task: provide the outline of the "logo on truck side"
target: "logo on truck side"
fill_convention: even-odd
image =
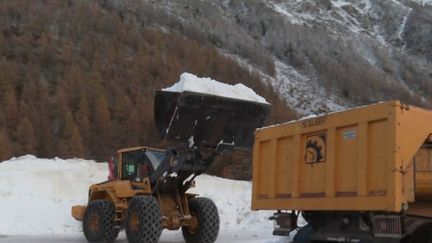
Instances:
[[[316,163],[325,162],[326,156],[326,135],[327,134],[323,133],[322,134],[318,134],[312,135],[307,137],[306,142],[305,159],[306,163]]]
[[[323,117],[319,117],[317,118],[304,120],[302,123],[303,128],[308,128],[310,127],[322,125],[326,123],[326,118],[325,116]]]

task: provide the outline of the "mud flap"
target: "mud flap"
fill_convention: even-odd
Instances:
[[[214,148],[220,143],[232,143],[237,148],[250,148],[254,142],[253,134],[256,129],[262,126],[270,111],[270,105],[261,103],[191,92],[182,92],[156,91],[154,111],[156,124],[160,137],[169,141],[180,143],[192,143],[196,146],[201,148],[203,147]]]

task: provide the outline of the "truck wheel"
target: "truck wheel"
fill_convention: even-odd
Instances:
[[[115,216],[115,208],[113,203],[107,200],[94,200],[89,203],[85,211],[83,219],[83,231],[86,238],[88,242],[107,243],[114,242],[117,237],[119,233],[119,228],[115,226],[114,218]]]
[[[296,235],[294,236],[293,243],[310,243],[310,238],[313,231],[312,227],[309,225],[303,226],[305,227],[300,228]]]
[[[154,197],[148,196],[135,196],[131,201],[127,212],[126,219],[126,232],[127,238],[129,243],[157,243],[160,237],[162,230],[162,217],[159,205],[157,201]]]
[[[213,201],[207,198],[194,198],[189,201],[189,206],[191,215],[197,219],[196,226],[192,228],[193,227],[182,227],[182,231],[184,238],[187,243],[210,243],[215,242],[219,232],[220,223],[218,211],[216,206]]]
[[[417,228],[412,234],[409,238],[409,242],[412,243],[432,243],[432,223],[425,223]]]

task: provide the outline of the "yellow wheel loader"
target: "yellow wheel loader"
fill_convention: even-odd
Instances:
[[[90,186],[87,206],[73,206],[72,217],[83,222],[83,232],[88,242],[114,242],[121,228],[125,228],[127,238],[130,243],[157,243],[163,229],[176,230],[181,228],[185,241],[189,243],[210,243],[216,240],[219,230],[219,217],[217,208],[213,201],[187,192],[189,188],[194,186],[194,179],[207,170],[217,156],[229,153],[236,148],[250,148],[253,143],[253,134],[256,128],[262,126],[271,107],[266,104],[199,93],[185,92],[156,91],[154,113],[158,131],[161,137],[171,144],[164,150],[147,147],[138,147],[119,150],[114,161],[114,179]]]

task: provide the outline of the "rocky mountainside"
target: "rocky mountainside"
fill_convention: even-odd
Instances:
[[[104,0],[99,2],[108,9],[117,11],[121,16],[134,19],[142,24],[180,33],[186,36],[217,47],[222,52],[238,60],[238,62],[252,69],[260,71],[262,78],[274,88],[284,100],[301,114],[326,112],[362,104],[391,99],[400,99],[408,103],[427,107],[431,107],[432,81],[431,63],[432,59],[432,9],[430,1],[422,0],[318,0],[262,0],[246,1],[224,0],[190,0],[186,1],[174,0],[134,0],[126,1]]]

